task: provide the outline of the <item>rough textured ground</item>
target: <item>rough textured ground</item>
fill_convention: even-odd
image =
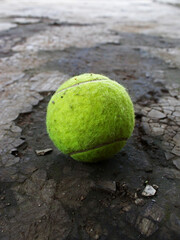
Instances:
[[[0,2],[0,239],[5,240],[81,240],[89,240],[93,239],[106,240],[120,239],[125,240],[144,239],[173,240],[180,239],[180,102],[180,6],[179,1],[142,1],[138,0],[130,1],[106,0],[94,1],[78,1],[69,0],[51,1],[41,0],[36,3],[24,0],[17,1],[5,0]],[[51,95],[62,82],[72,76],[85,72],[91,72],[104,74],[122,84],[126,86],[133,100],[136,113],[136,125],[133,135],[123,150],[115,156],[103,163],[95,164],[84,164],[76,162],[56,150],[47,136],[45,124],[46,107]],[[152,186],[154,190],[153,196],[144,196],[143,190],[148,185]],[[52,147],[52,152],[43,156],[38,156],[35,151]]]

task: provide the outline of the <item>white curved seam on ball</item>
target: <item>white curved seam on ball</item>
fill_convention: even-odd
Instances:
[[[80,153],[82,153],[97,149],[111,144],[123,141],[127,141],[129,139],[127,138],[121,138],[117,140],[116,141],[102,144],[99,144],[98,146],[88,149],[80,151],[70,153],[67,155],[71,155],[69,156],[74,155]]]
[[[55,93],[55,95],[60,93],[65,90],[78,86],[84,84],[94,82],[98,82],[107,81],[110,79],[99,79],[97,80],[92,80],[79,83],[76,84],[63,89]]]

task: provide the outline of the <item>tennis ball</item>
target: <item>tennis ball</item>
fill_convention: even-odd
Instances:
[[[57,148],[62,152],[71,156],[73,159],[84,162],[96,162],[108,158],[118,152],[126,143],[127,139],[131,136],[134,126],[134,111],[132,102],[127,92],[124,87],[116,82],[111,80],[103,75],[86,73],[72,78],[62,84],[50,99],[47,109],[46,123],[49,136]]]

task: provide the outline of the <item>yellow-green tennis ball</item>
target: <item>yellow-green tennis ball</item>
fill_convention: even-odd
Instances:
[[[86,162],[96,162],[108,158],[118,152],[126,143],[127,139],[131,136],[134,126],[134,111],[132,102],[127,92],[124,87],[116,82],[111,80],[103,75],[87,73],[71,78],[59,87],[50,100],[48,105],[46,122],[47,126],[47,131],[55,146],[62,152],[69,155],[76,160]]]

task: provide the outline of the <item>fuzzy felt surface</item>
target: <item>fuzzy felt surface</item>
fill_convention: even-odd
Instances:
[[[98,161],[110,158],[110,157],[118,152],[119,152],[119,150],[123,148],[126,143],[126,141],[124,141],[120,140],[110,144],[106,144],[103,146],[98,147],[90,150],[88,150],[81,152],[73,154],[71,154],[71,157],[76,160],[78,161],[85,162],[98,162]]]
[[[127,92],[124,87],[102,75],[96,74],[82,74],[82,75],[74,77],[62,84],[52,97],[48,104],[46,121],[48,134],[57,148],[64,153],[72,156],[76,160],[88,162],[98,161],[117,153],[125,144],[127,139],[131,136],[134,126],[134,111],[132,102]]]

